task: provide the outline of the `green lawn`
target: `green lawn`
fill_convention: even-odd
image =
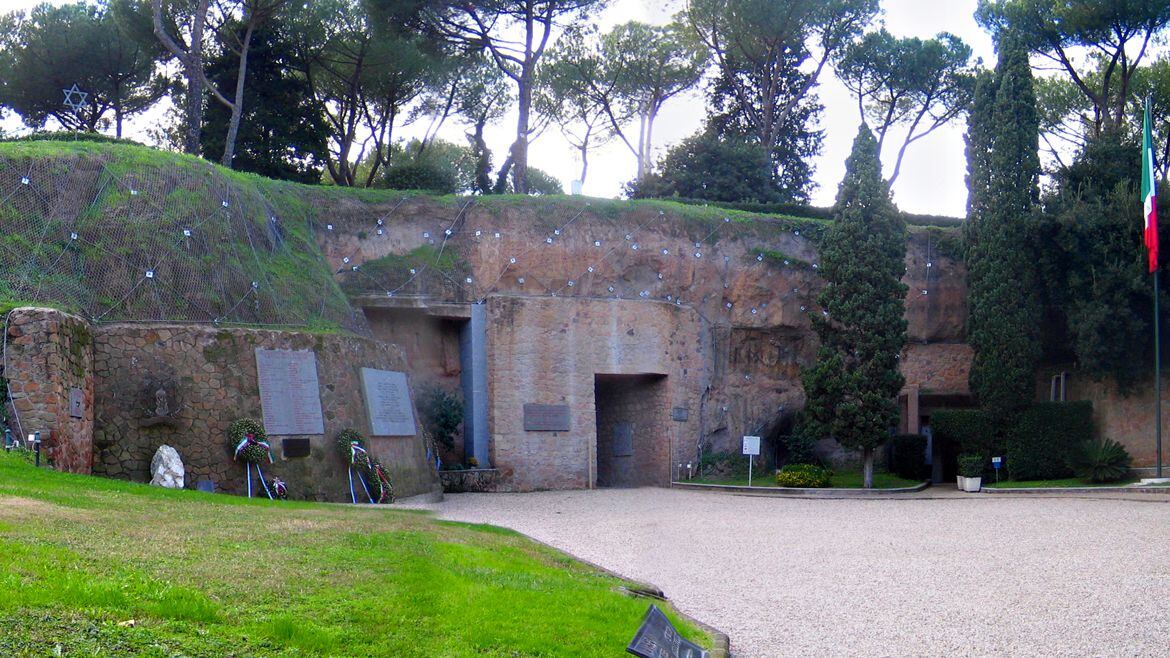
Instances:
[[[0,653],[4,656],[510,656],[618,656],[631,639],[649,603],[621,592],[623,583],[506,529],[440,522],[425,513],[307,503],[283,503],[188,491],[172,491],[124,482],[34,469],[20,458],[0,453]],[[668,611],[686,636],[709,646],[709,638]]]
[[[982,486],[990,488],[1054,488],[1116,486],[1123,486],[1138,482],[1136,478],[1127,479],[1119,482],[1111,483],[1091,483],[1078,478],[1071,478],[1047,480],[1034,480],[1024,481],[1002,480],[998,483],[993,479],[984,478]]]
[[[873,478],[873,488],[895,488],[912,487],[918,485],[921,481],[903,479],[893,474],[884,472],[875,472]],[[831,480],[832,488],[862,488],[863,478],[861,472],[850,472],[846,473],[834,473]],[[748,486],[748,479],[746,475],[741,477],[721,478],[698,478],[684,482],[702,484],[712,484],[732,486]],[[751,485],[763,487],[777,487],[776,478],[770,470],[753,474]]]

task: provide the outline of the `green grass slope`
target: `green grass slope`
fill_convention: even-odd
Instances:
[[[633,635],[648,604],[621,592],[622,582],[504,529],[441,522],[424,513],[304,503],[284,503],[155,488],[117,481],[38,470],[19,457],[0,453],[0,655],[6,656],[510,656],[618,656]],[[710,642],[701,632],[675,619],[686,636],[701,642]]]

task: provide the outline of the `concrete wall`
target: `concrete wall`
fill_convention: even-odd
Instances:
[[[597,485],[597,409],[594,396],[596,375],[665,375],[652,399],[642,401],[659,407],[653,418],[668,418],[673,407],[689,409],[689,420],[658,423],[647,429],[659,470],[654,477],[655,484],[666,484],[669,467],[668,452],[673,445],[676,454],[689,454],[699,433],[698,412],[703,355],[699,332],[700,320],[693,310],[672,304],[603,299],[527,298],[510,296],[488,297],[489,422],[491,427],[493,464],[501,470],[505,489],[521,490],[592,487]],[[562,432],[524,431],[523,408],[526,403],[566,405],[570,408],[570,430]]]
[[[244,465],[235,461],[225,441],[228,426],[240,417],[262,418],[254,349],[312,350],[315,354],[325,435],[308,436],[312,450],[307,458],[286,458],[281,451],[281,437],[270,437],[276,462],[264,471],[286,480],[292,498],[341,501],[349,497],[345,469],[334,447],[334,436],[348,426],[370,434],[360,379],[360,367],[407,371],[405,356],[395,346],[353,336],[176,325],[104,325],[94,335],[97,414],[94,442],[98,449],[94,466],[95,473],[139,481],[149,481],[149,463],[158,446],[165,443],[175,447],[186,464],[188,487],[203,478],[215,481],[217,489],[238,493],[244,492]],[[425,457],[426,448],[418,437],[376,437],[368,439],[369,448],[389,470],[399,497],[431,492],[437,487],[437,477]],[[173,417],[170,422],[157,422],[153,407],[158,388],[167,390]]]
[[[59,470],[77,473],[90,473],[93,453],[92,436],[94,420],[94,380],[92,352],[93,336],[87,323],[78,317],[52,309],[27,308],[14,310],[9,316],[6,348],[0,374],[8,380],[12,399],[12,432],[25,436],[40,431],[42,441],[42,449],[49,463]],[[80,416],[70,410],[70,393],[74,388],[81,392]]]

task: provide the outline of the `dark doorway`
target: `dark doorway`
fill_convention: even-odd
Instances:
[[[656,374],[636,375],[615,375],[597,374],[595,378],[595,400],[597,431],[596,452],[597,487],[667,486],[670,479],[670,435],[669,406],[665,376]]]

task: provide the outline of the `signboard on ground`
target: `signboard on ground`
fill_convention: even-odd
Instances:
[[[313,350],[277,350],[256,348],[255,352],[264,428],[269,435],[324,435],[324,428],[315,358]]]
[[[760,437],[756,436],[743,436],[743,447],[742,454],[746,455],[755,456],[760,454]]]
[[[416,432],[415,418],[408,385],[406,373],[402,372],[362,368],[361,375],[364,396],[370,422],[370,431],[372,436],[414,436]]]
[[[641,625],[633,639],[627,647],[627,652],[641,658],[708,658],[708,652],[680,636],[669,620],[653,603],[646,614]]]

